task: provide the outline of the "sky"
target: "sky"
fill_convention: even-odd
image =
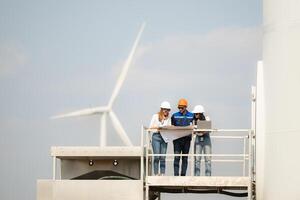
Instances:
[[[251,120],[251,85],[255,84],[256,63],[261,59],[262,23],[262,6],[260,0],[197,0],[179,1],[175,0],[155,1],[82,1],[77,0],[67,1],[33,1],[0,0],[0,157],[1,161],[0,172],[0,198],[8,200],[27,199],[35,199],[36,189],[36,179],[51,178],[51,160],[49,152],[51,146],[95,146],[99,144],[99,116],[53,120],[49,120],[51,116],[84,108],[107,105],[116,81],[142,22],[147,23],[131,67],[113,107],[114,110],[133,143],[139,146],[141,125],[148,125],[152,115],[158,111],[160,103],[166,100],[172,104],[172,112],[177,112],[176,105],[179,98],[186,98],[189,102],[189,111],[197,104],[203,105],[215,128],[250,128]],[[214,154],[225,151],[238,151],[239,147],[234,148],[231,144],[213,143]],[[108,123],[108,145],[122,145],[121,141]],[[193,195],[164,195],[164,199],[194,199]],[[226,196],[204,195],[205,199],[234,199]]]

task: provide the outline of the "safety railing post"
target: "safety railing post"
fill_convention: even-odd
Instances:
[[[192,155],[190,156],[191,162],[191,169],[190,167],[191,171],[191,176],[194,176],[195,160],[196,156],[195,158],[195,148],[194,150],[195,144],[195,139],[196,135],[193,131],[192,135],[192,139],[191,144],[192,145],[191,150]]]
[[[149,171],[149,154],[148,156],[149,150],[149,131],[146,131],[146,173],[145,171],[146,179],[146,184],[147,182],[147,178],[149,174],[148,175]]]
[[[140,180],[143,180],[144,178],[144,143],[143,145],[144,141],[144,135],[143,137],[144,131],[144,127],[142,124],[141,129],[141,146],[142,154],[140,160],[141,158],[140,163],[141,161],[140,169],[141,167],[140,172]]]
[[[252,130],[249,130],[248,135],[248,176],[249,180],[248,187],[248,200],[252,200],[252,156],[253,158],[252,149]]]
[[[146,182],[145,188],[146,186],[145,191],[146,195],[145,193],[145,199],[148,200],[149,200],[149,187],[147,183]]]
[[[246,152],[246,138],[243,138],[243,155],[244,153],[243,162],[243,176],[247,175],[246,174],[246,154],[245,156]]]
[[[145,160],[146,164],[145,175],[145,199],[148,200],[149,200],[149,188],[148,183],[149,163],[148,152],[149,154],[149,132],[150,134],[149,130],[146,130],[146,145]]]
[[[253,196],[252,198],[253,185],[255,169],[254,164],[256,163],[255,156],[256,152],[255,149],[256,141],[255,143],[256,133],[256,105],[257,91],[255,86],[252,86],[252,90],[251,92],[252,96],[251,103],[251,129],[249,135],[249,158],[248,156],[249,161],[249,165],[250,171],[249,169],[250,183],[251,184],[250,186],[251,192],[249,196],[248,194],[250,200],[252,200]]]

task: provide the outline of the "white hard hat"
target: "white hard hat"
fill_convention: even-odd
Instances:
[[[168,101],[164,101],[163,103],[162,101],[160,108],[171,109],[170,103]]]
[[[204,113],[205,111],[203,106],[201,105],[197,105],[193,108],[195,109],[191,112],[194,113]]]

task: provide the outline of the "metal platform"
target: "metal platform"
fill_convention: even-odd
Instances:
[[[241,190],[246,189],[249,185],[249,177],[236,177],[218,176],[214,176],[208,177],[202,176],[196,177],[198,176],[148,176],[147,178],[147,182],[148,186],[168,186],[179,187],[177,186],[186,187],[211,188],[221,187],[223,188],[230,189],[234,189]]]
[[[216,176],[207,177],[205,176],[148,176],[146,180],[147,189],[146,199],[151,200],[157,199],[161,199],[160,197],[161,193],[207,193],[222,194],[237,197],[247,197],[248,195],[249,184],[250,180],[249,177],[238,177]]]
[[[255,185],[253,169],[253,131],[250,129],[193,129],[191,134],[192,136],[190,154],[176,154],[169,152],[165,154],[154,154],[151,150],[150,140],[153,129],[149,129],[145,128],[146,133],[146,159],[145,166],[146,164],[145,177],[145,200],[161,199],[160,197],[161,193],[208,193],[223,194],[238,197],[249,197],[246,199],[253,200],[254,198],[254,189]],[[243,148],[241,154],[218,154],[214,153],[210,154],[196,154],[194,151],[195,135],[200,131],[205,131],[210,132],[212,139],[239,140],[243,143]],[[234,174],[230,176],[195,176],[194,173],[194,158],[198,156],[210,156],[212,162],[223,162],[242,163],[242,174],[235,176]],[[188,176],[169,176],[170,173],[167,173],[168,176],[154,176],[152,172],[152,164],[154,156],[165,156],[167,161],[170,160],[176,156],[187,156],[189,161],[189,172]],[[183,133],[181,128],[177,134]],[[176,131],[176,128],[172,127],[172,131]],[[216,135],[214,134],[222,132],[222,134]]]

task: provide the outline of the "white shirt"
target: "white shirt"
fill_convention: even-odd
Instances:
[[[156,128],[156,127],[158,128],[166,126],[171,126],[171,118],[169,117],[166,119],[161,120],[163,121],[159,121],[159,116],[158,114],[154,114],[152,117],[149,127],[150,128]],[[165,142],[169,142],[167,141],[169,140],[162,135],[163,138]],[[152,133],[154,133],[153,131]]]
[[[159,127],[170,126],[171,124],[171,118],[169,117],[166,119],[161,120],[163,121],[159,121],[159,116],[158,114],[154,114],[152,117],[149,127],[151,128],[155,127]]]

